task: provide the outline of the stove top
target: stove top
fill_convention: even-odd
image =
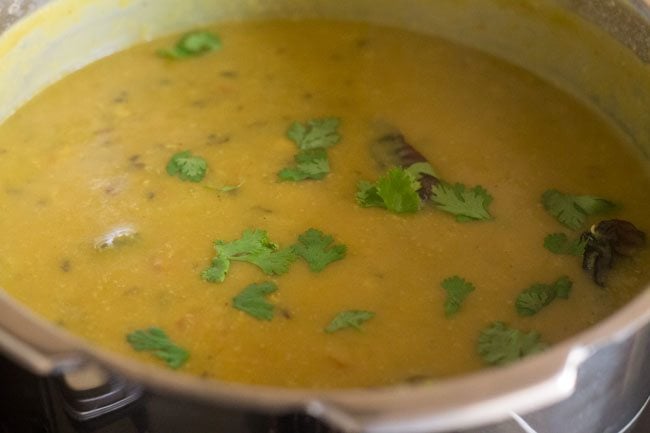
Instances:
[[[243,413],[239,416],[230,414],[221,418],[217,412],[208,425],[200,416],[195,417],[189,430],[186,416],[181,420],[174,414],[191,412],[195,407],[184,407],[182,403],[167,400],[127,389],[126,395],[137,395],[136,401],[126,401],[127,407],[90,419],[83,419],[85,414],[92,413],[93,398],[78,398],[79,405],[71,407],[62,403],[69,400],[62,393],[60,384],[58,380],[37,377],[27,372],[0,356],[0,433],[182,433],[199,432],[222,433],[248,433],[264,431],[270,433],[336,433],[313,419],[299,415],[270,418],[266,417],[260,418]],[[632,429],[623,433],[650,433],[650,404]],[[119,403],[123,401],[118,395],[115,401]],[[535,432],[539,433],[560,433],[558,432]]]

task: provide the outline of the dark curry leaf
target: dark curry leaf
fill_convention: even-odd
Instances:
[[[646,236],[644,232],[638,229],[630,222],[623,220],[613,219],[615,220],[605,220],[592,227],[591,231],[582,233],[582,238],[586,244],[583,259],[583,269],[590,273],[594,281],[601,286],[605,286],[606,280],[606,275],[613,265],[616,256],[628,257],[634,254],[640,248],[644,247],[646,242]]]

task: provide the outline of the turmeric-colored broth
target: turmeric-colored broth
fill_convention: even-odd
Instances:
[[[115,54],[67,77],[43,92],[0,126],[0,285],[16,298],[64,328],[112,350],[161,365],[150,353],[134,351],[124,337],[134,330],[157,326],[191,354],[181,370],[222,380],[293,387],[335,388],[396,383],[415,377],[439,378],[478,369],[484,365],[475,348],[479,332],[495,320],[518,329],[539,332],[543,341],[553,344],[599,321],[632,298],[650,279],[650,254],[644,250],[634,258],[621,261],[603,289],[593,283],[577,257],[554,255],[542,247],[544,236],[556,232],[572,233],[544,211],[539,198],[548,189],[606,197],[621,206],[612,216],[632,221],[641,229],[650,219],[648,172],[639,157],[605,121],[579,103],[529,73],[475,51],[426,36],[366,24],[319,21],[224,23],[212,29],[222,37],[223,49],[195,58],[173,61],[156,55],[156,50],[174,45],[177,37],[159,40]],[[379,208],[362,208],[354,200],[359,179],[374,181],[382,174],[368,149],[382,125],[393,125],[427,158],[442,178],[485,187],[494,198],[489,221],[462,223],[429,205],[416,214],[398,215]],[[203,281],[200,275],[215,254],[213,240],[235,241],[248,228],[264,229],[283,248],[312,226],[347,246],[347,256],[315,274],[300,260],[285,275],[269,277],[250,264],[235,262],[223,284]],[[322,181],[278,182],[277,171],[291,164],[298,148],[285,136],[290,123],[329,116],[340,117],[342,141],[328,150],[332,172]],[[513,305],[518,294],[535,282],[550,283],[565,274],[574,282],[570,299],[557,299],[533,317],[520,317]],[[232,307],[232,298],[248,284],[273,280],[280,288],[269,299],[276,307],[272,321],[258,320]],[[208,174],[201,183],[184,182],[164,171],[171,156],[186,149],[208,162]],[[456,274],[476,285],[456,315],[445,317],[441,281]],[[358,330],[322,331],[336,313],[352,309],[373,311],[376,315]],[[135,241],[100,251],[94,247],[97,237],[126,224],[139,231]],[[230,193],[217,191],[225,185],[240,185]]]

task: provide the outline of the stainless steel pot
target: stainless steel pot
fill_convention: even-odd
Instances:
[[[187,0],[181,3],[173,0],[56,0],[0,1],[0,30],[8,28],[0,38],[0,122],[47,84],[96,59],[143,40],[218,20],[276,17],[329,17],[370,21],[442,36],[483,50],[531,70],[596,107],[628,136],[650,162],[650,6],[645,0],[347,0]],[[426,385],[332,391],[280,389],[215,382],[151,367],[108,353],[54,327],[0,292],[0,348],[18,362],[41,375],[62,375],[69,379],[96,371],[110,371],[188,407],[188,421],[209,413],[262,416],[299,412],[313,416],[345,432],[400,433],[461,431],[466,432],[610,433],[625,432],[650,397],[650,287],[629,304],[603,322],[537,356],[507,367],[487,370]],[[48,3],[17,23],[13,22],[43,3]]]

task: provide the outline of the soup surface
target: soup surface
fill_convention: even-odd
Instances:
[[[529,73],[472,50],[426,36],[366,24],[318,21],[222,23],[210,31],[222,39],[201,56],[173,59],[158,52],[175,46],[179,37],[159,40],[113,55],[71,75],[45,91],[0,126],[0,239],[0,285],[16,298],[64,328],[117,352],[165,366],[165,354],[156,355],[147,349],[168,350],[180,370],[222,380],[293,387],[344,387],[386,385],[416,378],[436,378],[468,372],[493,362],[476,341],[496,321],[528,335],[536,352],[603,319],[638,293],[650,279],[650,256],[646,250],[617,261],[604,288],[594,283],[578,255],[555,254],[543,246],[548,234],[563,233],[571,243],[600,219],[624,218],[643,230],[650,218],[650,177],[638,154],[599,116]],[[376,182],[388,171],[375,145],[388,137],[411,145],[432,165],[437,179],[484,189],[494,200],[475,190],[489,218],[461,222],[427,197],[416,212],[393,212],[382,207],[362,207],[357,198],[360,181]],[[235,254],[221,283],[226,246],[253,229],[264,230],[286,260],[286,272],[267,272]],[[558,222],[542,205],[542,194],[555,189],[564,193],[606,198],[618,206],[570,228]],[[279,171],[298,165],[300,127],[315,136],[327,122],[328,147],[310,156],[322,163],[324,151],[330,163],[319,180],[281,181]],[[310,245],[305,257],[333,256],[317,271],[291,247],[310,227],[334,238],[330,246]],[[535,314],[523,315],[516,299],[534,284],[544,284],[554,293]],[[135,330],[162,329],[171,342],[135,342]],[[524,356],[531,347],[503,348]],[[506,343],[527,338],[510,333]]]

